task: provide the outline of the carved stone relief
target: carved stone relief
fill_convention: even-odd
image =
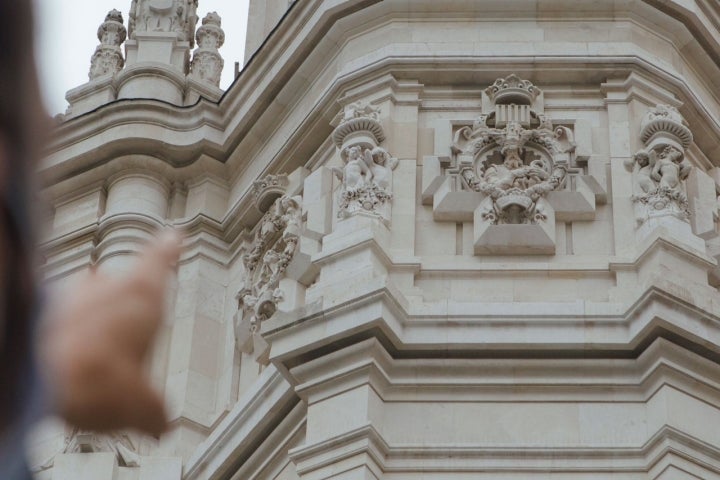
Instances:
[[[633,172],[634,194],[632,198],[636,208],[636,219],[639,226],[651,218],[670,216],[687,221],[690,215],[685,183],[692,168],[685,158],[685,150],[692,144],[693,137],[683,117],[676,108],[668,105],[658,105],[645,115],[641,123],[641,139],[646,147],[634,155],[633,159],[626,163],[626,167]]]
[[[116,10],[112,10],[107,15],[104,22],[100,26],[97,33],[100,43],[97,47],[91,59],[91,67],[88,75],[90,80],[118,73],[124,67],[124,61],[121,49],[121,45],[125,41],[127,32],[123,24],[123,18],[121,13]]]
[[[302,219],[302,197],[298,196],[291,197],[286,195],[277,199],[262,219],[251,242],[242,258],[246,275],[244,284],[237,295],[239,309],[234,320],[237,345],[239,350],[248,353],[254,353],[257,360],[264,364],[267,360],[268,346],[259,334],[260,324],[271,317],[276,312],[278,304],[283,299],[283,292],[279,287],[280,281],[298,249]]]
[[[180,41],[188,41],[192,44],[198,18],[196,14],[199,0],[132,0],[129,17],[129,38],[135,38],[135,32],[172,32],[176,33]]]
[[[202,21],[202,25],[198,30],[196,35],[198,48],[194,51],[190,69],[190,77],[210,84],[215,86],[219,86],[221,75],[224,65],[224,61],[218,50],[223,44],[225,39],[225,34],[221,27],[221,17],[215,12],[210,12]]]
[[[529,81],[514,75],[498,79],[482,93],[482,110],[471,125],[455,127],[450,157],[424,157],[422,203],[433,206],[433,218],[438,221],[473,222],[474,250],[475,255],[496,254],[555,254],[556,220],[568,222],[594,219],[597,204],[606,202],[605,191],[599,183],[585,172],[586,155],[577,159],[573,131],[567,126],[556,126],[544,111],[544,93]]]
[[[546,219],[537,201],[548,193],[564,186],[568,168],[567,154],[575,149],[571,130],[565,127],[554,127],[551,120],[544,115],[537,113],[529,107],[540,91],[529,82],[512,75],[505,79],[498,79],[486,92],[498,107],[497,102],[506,101],[517,102],[529,108],[497,108],[495,112],[479,116],[472,127],[461,128],[455,135],[454,148],[460,157],[459,168],[461,176],[470,189],[484,194],[492,199],[492,204],[482,216],[492,224],[522,224],[542,222]],[[497,128],[500,122],[505,128]]]
[[[374,107],[357,102],[350,105],[338,115],[334,123],[336,127],[333,133],[333,139],[340,152],[344,164],[342,168],[332,168],[335,174],[342,183],[339,198],[338,218],[347,218],[357,214],[372,216],[390,221],[389,206],[392,199],[392,172],[397,166],[398,162],[383,148],[378,145],[386,138],[380,120],[380,110]]]

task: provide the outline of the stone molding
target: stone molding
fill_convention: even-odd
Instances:
[[[523,476],[500,463],[522,458],[539,471],[564,463],[570,476],[591,465],[607,469],[622,464],[623,474],[673,478],[649,465],[680,465],[654,453],[663,448],[701,465],[701,451],[716,462],[718,453],[685,433],[667,428],[653,439],[604,448],[513,448],[472,441],[463,448],[444,443],[384,442],[381,420],[323,440],[321,434],[298,448],[316,416],[307,416],[305,401],[313,408],[345,388],[371,384],[383,399],[402,400],[416,381],[418,398],[431,402],[463,385],[466,402],[514,401],[512,387],[483,377],[473,386],[472,368],[508,378],[501,364],[513,366],[527,402],[543,401],[543,381],[570,402],[581,397],[608,404],[619,400],[644,401],[658,382],[717,401],[710,364],[660,360],[643,376],[629,359],[651,342],[662,344],[667,337],[708,358],[720,355],[715,289],[707,284],[708,271],[716,268],[701,239],[656,228],[647,235],[629,235],[628,249],[620,251],[621,242],[597,234],[634,224],[629,210],[631,177],[622,165],[641,142],[651,144],[668,129],[685,150],[683,130],[656,120],[640,127],[638,107],[664,102],[682,110],[698,140],[684,155],[697,168],[685,182],[690,210],[701,209],[712,218],[711,207],[692,201],[694,175],[714,161],[712,144],[720,131],[711,91],[698,81],[699,48],[687,48],[674,58],[689,67],[682,76],[647,44],[615,42],[600,55],[592,42],[494,44],[454,43],[455,30],[431,30],[435,23],[476,11],[467,1],[419,2],[427,11],[413,13],[413,22],[427,22],[432,38],[420,48],[389,35],[383,48],[366,52],[360,24],[400,31],[408,18],[401,1],[332,3],[310,0],[294,4],[298,18],[285,19],[220,104],[204,100],[188,109],[142,99],[122,100],[61,125],[57,148],[44,168],[53,199],[61,199],[76,186],[105,177],[135,156],[163,172],[171,182],[188,183],[208,171],[228,180],[222,202],[196,208],[190,218],[154,219],[186,226],[189,232],[179,271],[201,262],[216,275],[222,304],[217,315],[223,352],[212,351],[222,377],[188,380],[196,368],[213,370],[195,352],[207,352],[211,329],[199,315],[171,332],[194,354],[175,362],[186,376],[169,396],[179,405],[178,432],[168,448],[186,449],[208,434],[188,463],[184,478],[272,477],[296,458],[304,478],[326,478],[336,474],[328,464],[367,470],[368,475],[407,475],[410,461],[441,475],[493,468]],[[294,301],[261,323],[262,340],[274,346],[270,356],[255,343],[252,350],[281,378],[293,378],[310,362],[327,355],[327,375],[281,387],[288,401],[252,407],[242,398],[236,410],[234,394],[249,387],[259,405],[264,400],[253,382],[263,367],[235,350],[232,295],[242,284],[241,256],[255,239],[250,233],[276,196],[299,194],[304,184],[303,223],[322,215],[294,255],[322,272],[303,282],[287,268],[283,288]],[[547,142],[583,142],[569,158],[563,186],[541,193],[534,202],[542,214],[522,226],[555,225],[532,233],[546,258],[472,258],[490,243],[492,254],[503,254],[500,240],[488,241],[492,228],[473,230],[469,224],[510,227],[505,217],[493,224],[486,214],[498,204],[483,190],[477,168],[461,169],[449,148],[454,134],[465,127],[478,138],[500,129],[503,143],[516,132],[545,130]],[[331,162],[340,166],[344,148],[367,142],[358,154],[366,159],[382,142],[402,160],[395,176],[392,223],[357,215],[335,219]],[[88,255],[132,253],[154,220],[121,213],[59,234],[50,241],[49,271],[62,275],[77,270]],[[411,357],[423,371],[375,365],[332,362],[339,347],[374,336],[394,355]],[[647,31],[639,0],[610,13],[636,38]],[[267,173],[302,167],[313,169],[313,181],[282,190]],[[338,106],[360,100],[371,100],[383,110],[373,113],[360,104],[342,129],[327,128]],[[547,373],[553,356],[563,356],[563,365],[584,368],[585,377]],[[576,256],[567,244],[575,242],[610,242],[609,251],[589,248]],[[429,378],[436,364],[421,355],[444,357],[446,379]],[[326,70],[319,69],[315,48],[337,50]],[[679,20],[658,21],[656,34],[667,37]],[[508,358],[538,356],[537,377],[522,374],[534,364]],[[509,3],[495,2],[491,21],[503,21]],[[444,241],[437,251],[422,240],[429,229]],[[590,17],[607,18],[607,5],[597,4]],[[533,79],[542,89],[510,75],[511,70]],[[505,357],[494,366],[486,357],[467,362],[469,356]],[[201,84],[185,76],[184,92]],[[511,295],[491,301],[488,289]],[[613,394],[600,387],[620,378]],[[498,91],[482,92],[500,75]],[[202,302],[207,289],[188,290]],[[518,34],[531,39],[536,33],[531,27]],[[520,195],[514,200],[521,206],[533,197]],[[102,81],[104,88],[113,89],[117,80]],[[608,149],[627,153],[609,159]],[[214,399],[202,408],[191,403]],[[549,118],[566,129],[558,133]],[[553,36],[569,33],[559,26]],[[622,125],[623,114],[634,133]],[[197,380],[202,388],[185,388]],[[706,406],[689,401],[686,408]],[[586,353],[604,358],[578,358]],[[517,47],[511,58],[502,53]],[[569,298],[576,289],[583,298]]]

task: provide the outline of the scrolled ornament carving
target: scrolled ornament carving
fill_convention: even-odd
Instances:
[[[459,162],[459,172],[467,187],[490,197],[493,201],[493,209],[485,214],[484,218],[494,224],[512,224],[535,223],[543,221],[545,216],[537,210],[537,201],[549,192],[560,189],[565,183],[568,167],[567,154],[575,149],[571,131],[563,126],[555,128],[547,117],[536,115],[536,128],[527,129],[515,121],[508,122],[503,129],[487,126],[494,121],[494,113],[477,119],[472,127],[464,127],[455,134],[454,150],[467,160]]]
[[[380,109],[369,104],[364,104],[361,102],[355,102],[344,109],[336,118],[333,123],[336,127],[333,133],[333,140],[336,146],[341,149],[348,138],[352,138],[355,134],[368,135],[373,139],[376,145],[381,143],[385,140],[385,136],[380,119]]]
[[[260,324],[274,315],[283,296],[283,292],[279,287],[280,281],[298,249],[302,219],[302,197],[283,196],[278,198],[263,218],[247,251],[242,258],[246,276],[244,284],[236,296],[239,309],[234,321],[238,349],[249,354],[255,352],[258,359],[263,358],[265,352],[257,352],[258,343],[266,345],[259,336]]]
[[[685,157],[685,150],[692,144],[693,136],[684,119],[676,108],[668,105],[658,105],[647,113],[642,120],[640,137],[646,148],[636,153],[630,161],[626,162],[626,166],[633,174],[634,192],[632,199],[636,206],[636,218],[639,225],[651,218],[671,216],[688,222],[690,215],[685,182],[693,168]]]
[[[124,67],[124,61],[121,49],[121,44],[125,41],[127,34],[126,30],[123,24],[123,18],[121,13],[116,10],[111,10],[107,15],[104,21],[98,29],[97,35],[100,42],[95,51],[91,59],[91,67],[88,75],[90,80],[118,73]]]

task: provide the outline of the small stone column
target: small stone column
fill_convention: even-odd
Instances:
[[[89,74],[89,79],[92,80],[102,77],[118,73],[124,66],[124,60],[120,46],[125,40],[127,36],[127,32],[123,24],[123,18],[121,13],[117,10],[113,9],[107,15],[104,22],[100,26],[97,33],[100,43],[92,56]]]
[[[114,78],[122,69],[125,63],[122,53],[121,46],[127,36],[127,32],[123,24],[122,14],[117,10],[113,9],[106,16],[104,21],[98,29],[97,35],[100,42],[91,58],[91,66],[88,74],[89,82],[67,92],[66,99],[70,105],[66,113],[67,117],[76,116],[91,111],[100,106],[115,100],[116,92],[113,83]]]
[[[189,101],[196,101],[200,95],[216,100],[223,94],[219,87],[224,61],[219,51],[225,40],[225,34],[221,27],[221,17],[215,12],[210,12],[202,21],[202,25],[196,33],[197,47],[193,54],[193,58],[190,67],[190,72],[188,76],[190,89],[189,95],[194,97]]]

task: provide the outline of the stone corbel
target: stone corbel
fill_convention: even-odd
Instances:
[[[688,198],[685,182],[693,168],[684,156],[694,138],[684,119],[675,107],[668,105],[658,105],[650,110],[642,119],[640,138],[645,147],[634,155],[626,164],[627,169],[633,173],[633,200],[638,228],[650,221],[654,222],[672,218],[689,224],[690,212],[688,206]]]
[[[392,197],[393,170],[397,167],[398,161],[379,145],[386,139],[380,120],[380,110],[370,105],[357,102],[348,106],[338,116],[333,123],[335,127],[332,138],[340,153],[344,166],[340,168],[333,168],[333,171],[342,184],[338,197],[338,218],[343,219],[358,215],[381,219],[386,225],[390,220],[390,208]]]

